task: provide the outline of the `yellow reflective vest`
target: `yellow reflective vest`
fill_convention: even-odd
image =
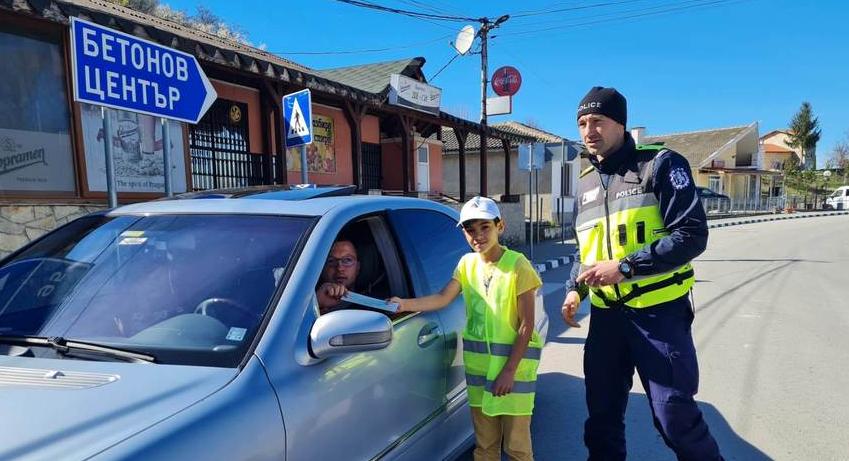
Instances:
[[[492,393],[494,382],[508,360],[518,333],[517,273],[514,269],[519,258],[525,257],[520,253],[507,249],[490,274],[484,274],[484,263],[477,254],[468,254],[460,261],[459,280],[465,301],[467,317],[466,326],[463,333],[463,352],[469,403],[473,407],[480,407],[482,412],[488,416],[507,415],[531,415],[534,403],[537,374],[543,343],[538,333],[534,331],[525,354],[518,365],[512,393],[496,398]],[[485,289],[483,276],[488,278]]]
[[[652,175],[654,159],[664,150],[658,146],[637,146],[636,159],[626,162],[630,167],[622,174],[611,175],[609,183],[605,188],[598,173],[593,167],[582,173],[579,181],[578,212],[576,220],[576,231],[582,265],[589,266],[604,260],[619,260],[647,246],[669,234],[663,221],[657,197],[653,193]],[[672,271],[647,277],[623,280],[620,284],[590,289],[591,305],[602,308],[621,305],[633,308],[644,308],[675,300],[687,294],[694,283],[694,271],[689,263]]]

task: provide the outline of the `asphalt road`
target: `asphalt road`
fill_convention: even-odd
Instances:
[[[694,294],[697,312],[693,330],[700,361],[701,387],[696,398],[727,460],[849,460],[849,215],[744,225],[712,230],[708,249],[695,263],[697,282]],[[537,461],[587,459],[582,441],[583,423],[586,416],[582,364],[583,346],[588,325],[587,306],[581,307],[583,329],[566,328],[559,317],[559,307],[564,295],[562,282],[568,274],[568,267],[543,273],[546,307],[552,322],[541,363],[535,412],[532,430]],[[636,378],[626,417],[629,459],[667,461],[676,459],[654,429],[644,391]]]

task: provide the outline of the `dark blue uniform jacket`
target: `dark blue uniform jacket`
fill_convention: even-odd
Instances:
[[[706,248],[708,237],[708,229],[705,211],[699,199],[688,161],[681,155],[673,151],[664,151],[655,158],[653,176],[653,192],[658,199],[664,223],[670,234],[629,256],[634,266],[634,275],[650,275],[663,273],[684,265],[702,253]],[[589,157],[596,170],[587,174],[600,174],[604,185],[608,185],[611,175],[624,174],[627,169],[627,163],[636,157],[635,144],[630,134],[626,132],[623,146],[602,161],[598,161],[594,156]],[[576,262],[573,266],[569,282],[566,287],[567,293],[574,290],[579,292],[582,298],[587,296],[586,286],[577,287],[576,279],[580,272],[580,264]],[[680,179],[682,170],[688,179],[687,184],[682,186]],[[674,170],[678,179],[675,187],[671,179]],[[580,260],[580,248],[575,256],[575,262]],[[577,218],[578,199],[575,200],[575,214]]]

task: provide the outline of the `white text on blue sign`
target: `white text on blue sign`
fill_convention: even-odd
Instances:
[[[196,119],[207,96],[205,78],[200,72],[193,57],[185,53],[87,22],[74,20],[74,37],[77,99],[88,102],[175,119],[192,121]]]

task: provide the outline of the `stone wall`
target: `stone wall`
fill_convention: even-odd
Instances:
[[[104,206],[90,205],[60,205],[4,204],[0,207],[0,259],[40,236],[76,218],[105,208]]]

